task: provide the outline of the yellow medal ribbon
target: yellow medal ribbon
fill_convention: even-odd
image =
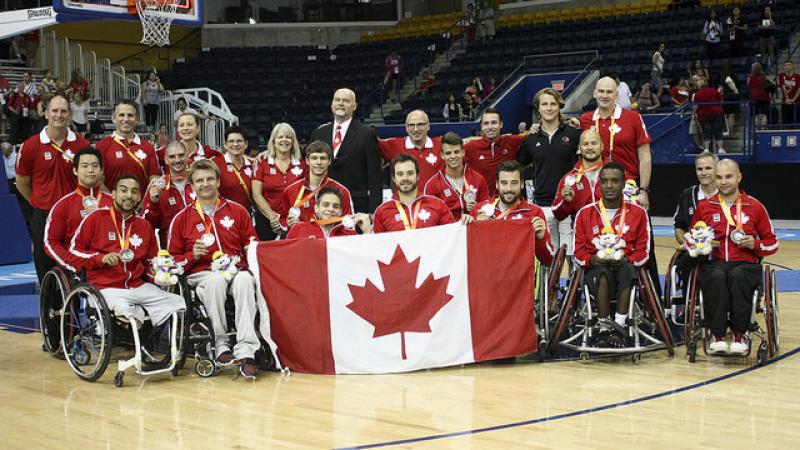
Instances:
[[[416,229],[418,221],[418,216],[422,201],[418,200],[414,208],[413,214],[410,223],[408,216],[406,215],[405,208],[402,203],[396,200],[395,203],[396,207],[399,212],[405,230],[409,230]]]
[[[602,199],[598,202],[601,214],[601,219],[604,226],[602,232],[605,233],[612,233],[617,235],[621,237],[624,231],[625,220],[627,212],[627,208],[624,202],[622,202],[621,207],[622,211],[621,212],[620,220],[618,226],[619,232],[616,232],[608,215],[606,208]]]
[[[203,222],[204,227],[206,233],[210,233],[211,225],[214,222],[212,217],[210,222],[206,222],[206,216],[203,211],[203,209],[198,200],[195,204],[195,208]],[[221,202],[218,197],[214,208],[215,212],[220,206]]]
[[[113,135],[112,138],[116,143],[123,147],[126,152],[131,159],[141,168],[144,177],[146,181],[149,177],[142,161],[128,148],[124,142],[118,139],[116,135]]]
[[[576,177],[576,183],[580,182],[582,177],[583,177],[584,173],[592,171],[602,167],[602,161],[588,168],[584,168],[582,164],[581,165],[579,169],[578,173]]]
[[[506,209],[502,212],[500,214],[497,218],[497,220],[503,220],[521,204],[521,200],[519,198],[515,203],[511,205]],[[499,196],[495,201],[494,204],[496,208],[499,203],[500,199],[500,197]]]
[[[56,150],[67,157],[70,161],[74,161],[74,156],[71,155],[67,153],[63,150],[61,146],[52,141],[50,141],[50,145]]]
[[[132,224],[128,229],[127,233],[123,239],[123,233],[120,232],[120,229],[116,218],[115,207],[110,207],[109,211],[116,230],[121,251],[126,251],[129,247],[130,234],[132,230]]]
[[[729,225],[734,228],[738,230],[742,230],[742,201],[741,194],[737,194],[736,203],[736,222],[731,215],[730,209],[724,200],[720,194],[720,202],[721,208],[724,214]]]
[[[233,163],[232,161],[231,164],[232,168],[247,196],[250,197],[250,189],[249,189],[240,172]]]

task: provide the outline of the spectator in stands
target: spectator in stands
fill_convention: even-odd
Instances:
[[[702,131],[704,152],[709,152],[713,153],[715,146],[718,154],[725,154],[722,136],[722,131],[724,127],[724,112],[721,103],[724,100],[718,90],[709,86],[702,80],[698,80],[697,85],[698,89],[693,96],[692,102],[696,105],[696,114]],[[714,143],[714,147],[711,146],[713,138]]]
[[[15,167],[16,163],[16,153],[14,147],[8,142],[3,142],[0,146],[2,149],[6,177],[8,181],[9,192],[16,193],[15,179],[16,177],[16,171]]]
[[[430,90],[435,84],[436,80],[430,75],[428,71],[423,71],[418,85],[416,90],[411,94],[418,98],[428,95]]]
[[[30,97],[24,93],[24,85],[21,81],[12,93],[8,97],[6,101],[7,105],[8,117],[10,128],[9,141],[14,145],[18,144],[28,138],[29,134],[29,125],[28,121],[30,102]]]
[[[690,79],[695,76],[704,79],[707,83],[710,79],[709,72],[699,59],[692,61],[689,67],[688,71],[688,75]]]
[[[24,91],[28,96],[33,97],[37,94],[36,85],[34,81],[30,72],[25,72],[22,79],[24,86]]]
[[[663,72],[665,61],[664,54],[666,47],[665,43],[661,42],[657,49],[653,54],[651,58],[652,67],[650,79],[650,84],[652,89],[657,97],[660,98],[663,93]]]
[[[55,93],[56,95],[60,95],[66,98],[67,98],[67,87],[65,82],[63,81],[57,81],[56,84],[56,88]]]
[[[742,56],[742,47],[743,43],[746,38],[747,25],[744,19],[741,15],[741,9],[737,6],[733,8],[731,16],[727,18],[726,23],[728,32],[730,49],[730,57],[738,57]]]
[[[464,113],[465,117],[469,120],[475,120],[479,106],[471,96],[467,96],[465,99],[465,104]]]
[[[482,94],[482,98],[485,99],[495,90],[496,86],[496,78],[494,77],[490,77],[488,83],[484,84]]]
[[[88,123],[87,114],[90,108],[90,104],[84,97],[78,89],[72,92],[72,101],[70,105],[73,128],[81,134],[85,134],[87,131],[87,125]]]
[[[700,6],[699,0],[672,0],[672,2],[668,5],[668,9],[673,10],[684,8],[694,8]]]
[[[765,6],[759,20],[758,30],[759,34],[759,48],[760,54],[764,59],[764,63],[766,67],[770,67],[775,59],[775,44],[776,22],[770,6]]]
[[[644,114],[656,110],[661,106],[659,98],[655,93],[651,91],[650,83],[646,81],[641,84],[640,89],[634,96],[633,100],[640,112]]]
[[[71,74],[71,78],[68,87],[67,94],[71,94],[76,91],[78,91],[84,99],[88,98],[88,93],[90,82],[84,78],[80,69],[74,69]]]
[[[472,78],[471,84],[465,88],[464,93],[465,102],[469,96],[475,104],[479,104],[481,100],[481,95],[483,91],[483,87],[479,77],[477,75]]]
[[[696,107],[693,106],[692,113],[689,125],[689,134],[695,146],[695,150],[699,153],[703,149],[702,140],[702,131],[700,127],[696,112]],[[698,89],[697,82],[703,78],[695,76],[691,78],[690,84],[690,98]]]
[[[458,120],[465,117],[462,106],[456,99],[455,94],[449,93],[448,100],[443,109],[443,116],[445,119]]]
[[[157,123],[159,107],[159,94],[165,90],[156,72],[149,72],[147,80],[141,85],[140,92],[140,102],[144,106],[145,120],[146,125],[149,131],[154,131]]]
[[[45,86],[45,91],[48,93],[56,93],[56,80],[53,78],[51,70],[47,69],[44,74],[43,78],[40,83]]]
[[[679,78],[673,85],[670,90],[670,101],[673,106],[677,108],[685,104],[689,101],[690,95],[690,91],[688,86],[683,78]]]
[[[46,97],[45,86],[41,83],[36,85],[37,94],[31,99],[30,118],[33,130],[31,132],[36,133],[41,131],[46,124],[46,120],[44,117],[44,104],[46,101]]]
[[[156,148],[160,148],[166,146],[169,141],[169,137],[167,133],[167,128],[166,124],[159,124],[159,132],[156,138]]]
[[[495,23],[495,13],[494,6],[490,0],[488,6],[481,0],[478,3],[477,17],[478,15],[478,39],[494,39],[496,30]]]
[[[720,74],[720,85],[725,103],[723,105],[725,116],[726,127],[723,136],[735,134],[735,126],[737,121],[737,117],[740,113],[740,104],[736,102],[741,101],[740,92],[733,77],[730,72],[729,64],[723,64]]]
[[[631,109],[632,105],[631,103],[632,97],[632,93],[628,84],[620,80],[619,74],[611,74],[608,76],[616,81],[618,93],[616,102],[618,106],[624,109]]]
[[[749,94],[749,100],[754,103],[755,125],[762,126],[768,124],[768,117],[770,113],[770,106],[772,98],[771,91],[775,91],[775,85],[763,74],[763,67],[760,63],[752,64],[751,74],[747,77],[747,82]]]
[[[798,122],[797,107],[800,103],[800,75],[794,71],[792,61],[786,60],[784,63],[784,71],[778,75],[778,85],[782,94],[781,117],[783,124],[793,124]]]
[[[396,51],[392,51],[386,58],[384,62],[385,77],[383,81],[384,89],[391,80],[391,89],[389,95],[390,102],[397,102],[397,85],[399,77],[404,65],[404,60]]]
[[[202,114],[193,108],[189,107],[187,101],[184,97],[180,97],[176,102],[176,110],[173,116],[173,121],[176,123],[181,116],[185,114],[193,114],[198,119],[208,119],[209,117],[207,114],[203,113]]]
[[[703,27],[703,34],[706,46],[706,57],[710,60],[720,57],[720,51],[719,53],[722,31],[723,33],[723,28],[722,24],[717,17],[717,13],[715,9],[710,9],[709,16]]]
[[[467,6],[467,10],[464,19],[464,33],[466,40],[467,44],[471,43],[475,38],[476,34],[477,20],[477,12],[476,12],[473,4],[469,3]]]

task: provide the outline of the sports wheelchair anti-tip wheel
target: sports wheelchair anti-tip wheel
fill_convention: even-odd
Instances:
[[[216,368],[214,362],[210,359],[201,359],[196,362],[195,367],[195,371],[200,377],[207,378],[213,376],[215,372]]]
[[[123,371],[118,371],[115,376],[114,379],[114,385],[118,388],[122,387],[124,384],[124,378],[125,372]]]

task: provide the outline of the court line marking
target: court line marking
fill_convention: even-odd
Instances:
[[[619,408],[665,397],[717,383],[770,365],[800,353],[800,346],[789,352],[782,354],[762,365],[754,365],[723,375],[714,378],[689,385],[633,399],[545,417],[474,429],[413,438],[347,447],[341,447],[337,450],[366,449],[399,445],[429,441],[476,434],[554,421],[587,414]]]

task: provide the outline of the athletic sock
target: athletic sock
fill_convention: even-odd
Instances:
[[[623,327],[626,326],[626,322],[627,314],[625,314],[615,313],[615,322]]]

